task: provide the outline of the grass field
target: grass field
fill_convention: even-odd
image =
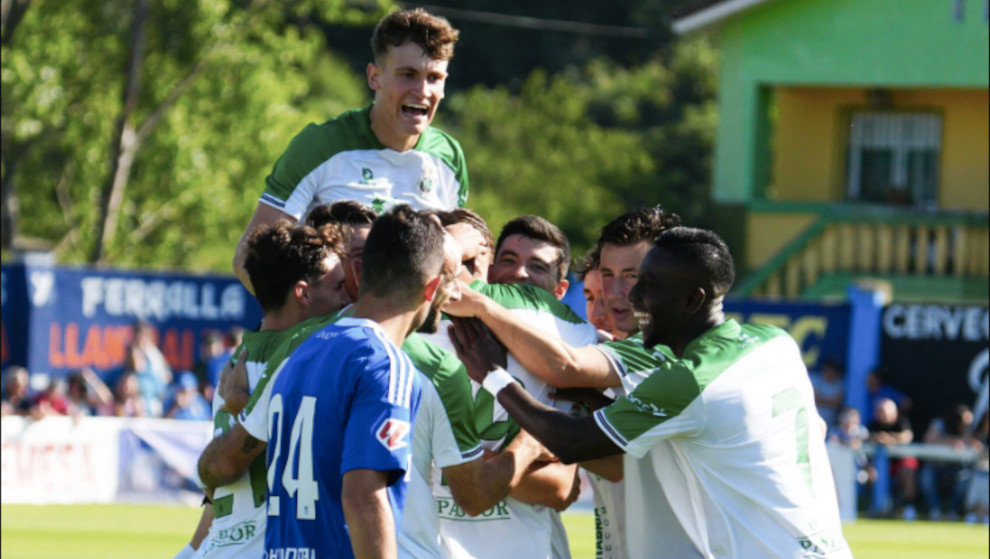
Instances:
[[[5,559],[100,559],[170,558],[186,543],[198,519],[199,509],[179,507],[110,505],[44,506],[5,505],[0,508],[0,555]],[[845,535],[857,559],[914,558],[962,559],[969,558],[987,558],[990,553],[987,526],[943,523],[862,520],[844,527]],[[593,520],[590,513],[565,513],[564,520],[571,538],[572,553],[575,559],[594,557],[594,537]]]

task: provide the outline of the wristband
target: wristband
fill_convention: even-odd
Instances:
[[[500,367],[497,367],[489,372],[482,384],[483,388],[494,396],[497,396],[498,392],[510,384],[515,383],[515,378],[510,375],[507,371]]]

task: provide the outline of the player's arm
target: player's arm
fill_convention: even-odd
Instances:
[[[582,461],[579,465],[583,468],[613,483],[622,481],[624,475],[622,455],[614,455],[596,459]]]
[[[524,432],[520,432],[506,448],[500,453],[452,466],[444,467],[442,471],[452,495],[458,506],[470,516],[475,516],[491,508],[517,488],[526,475],[531,465],[544,455],[544,449],[536,440]]]
[[[295,217],[269,205],[259,202],[249,223],[237,244],[232,265],[236,275],[252,295],[254,290],[244,265],[247,255],[247,243],[251,234],[261,225],[272,225],[283,219],[293,222],[298,221]]]
[[[564,463],[571,463],[614,455],[623,451],[600,430],[592,417],[575,417],[538,402],[513,380],[507,380],[505,386],[497,391],[497,399],[512,417]],[[458,356],[464,364],[470,377],[484,386],[484,382],[490,371],[496,369],[499,358],[504,359],[504,351],[484,328],[474,321],[457,319],[451,331],[451,338]],[[506,372],[503,378],[512,379]]]
[[[578,497],[580,492],[580,481],[577,474],[577,466],[572,464],[566,464],[555,460],[534,464],[522,481],[510,494],[514,498],[530,504],[546,506],[558,511],[562,511],[569,507]]]
[[[620,378],[612,363],[594,346],[574,347],[559,339],[545,334],[485,295],[465,287],[460,302],[448,304],[444,309],[448,314],[465,317],[477,317],[485,324],[523,366],[546,383],[559,388],[582,387],[607,388],[620,385]]]
[[[231,429],[213,439],[204,450],[198,462],[198,473],[203,484],[209,487],[218,487],[234,482],[246,473],[252,461],[265,450],[267,443],[254,437],[240,424],[235,424]]]
[[[387,491],[388,472],[368,469],[355,469],[345,472],[342,478],[342,504],[355,559],[394,558],[397,554],[395,525]]]

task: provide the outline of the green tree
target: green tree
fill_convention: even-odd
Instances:
[[[472,193],[469,205],[488,219],[495,230],[511,218],[528,213],[542,215],[560,226],[574,243],[577,253],[591,246],[606,221],[635,205],[659,205],[681,214],[686,223],[698,226],[709,225],[709,170],[717,120],[715,99],[717,56],[712,46],[702,39],[679,43],[666,59],[657,54],[650,62],[630,69],[604,58],[550,77],[540,70],[530,75],[517,95],[502,87],[487,89],[480,86],[453,96],[445,111],[447,127],[463,144],[471,173]]]
[[[15,26],[4,21],[2,80],[2,182],[4,191],[5,249],[17,234],[50,241],[60,262],[107,262],[127,266],[226,269],[239,233],[251,215],[267,172],[292,135],[309,122],[323,120],[369,99],[363,81],[325,48],[325,40],[314,20],[371,24],[384,13],[387,3],[350,4],[342,0],[308,1],[136,0],[132,3],[110,3],[93,0],[62,0],[25,6]]]

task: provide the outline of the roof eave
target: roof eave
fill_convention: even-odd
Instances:
[[[698,11],[674,20],[672,26],[674,32],[681,35],[711,26],[729,17],[758,5],[768,2],[770,0],[725,0]]]

